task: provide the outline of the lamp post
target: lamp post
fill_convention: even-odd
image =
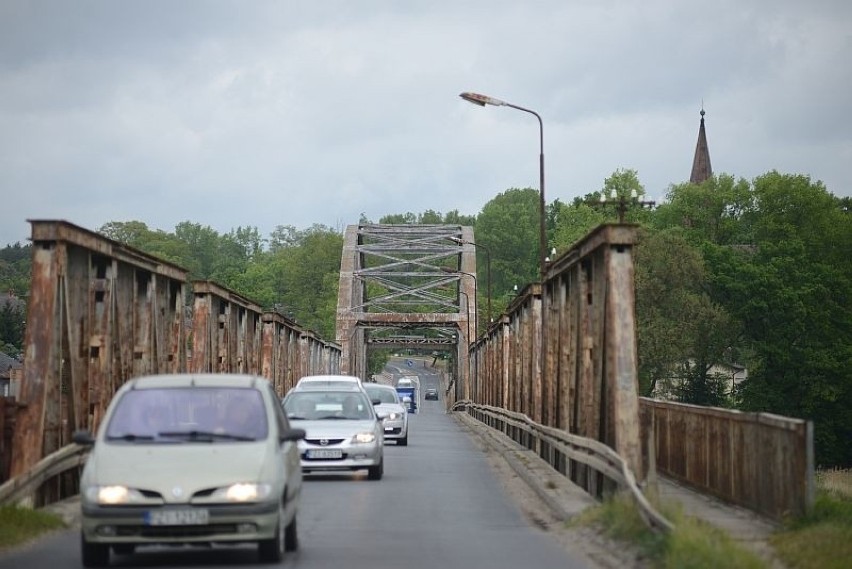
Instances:
[[[620,225],[624,223],[624,217],[627,209],[633,206],[646,207],[644,206],[653,207],[656,203],[653,201],[640,200],[638,195],[636,189],[632,189],[628,198],[623,195],[619,196],[616,190],[612,189],[608,200],[604,191],[602,191],[598,202],[588,202],[592,205],[615,205],[617,211]]]
[[[466,241],[456,237],[450,237],[450,240],[462,245],[467,244],[471,245],[477,248],[481,248],[486,252],[487,270],[487,310],[488,324],[492,323],[492,304],[491,306],[492,298],[491,275],[490,251],[486,246],[470,241]]]
[[[544,281],[546,266],[545,260],[546,252],[546,229],[545,196],[544,157],[543,134],[543,123],[540,115],[532,110],[488,96],[471,92],[463,92],[459,96],[463,99],[479,106],[484,106],[488,105],[497,106],[507,106],[533,115],[538,119],[540,134],[540,158],[539,163],[540,185],[539,190],[540,196],[539,211],[539,260],[540,278],[542,282]]]

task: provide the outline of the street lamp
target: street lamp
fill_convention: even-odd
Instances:
[[[460,238],[454,237],[450,237],[450,240],[462,245],[467,244],[472,245],[477,248],[481,248],[486,252],[487,268],[487,314],[489,326],[492,321],[492,308],[491,301],[492,297],[490,251],[486,246],[470,241],[466,241]]]
[[[640,200],[635,188],[630,190],[629,199],[623,195],[619,196],[617,190],[612,188],[609,200],[606,196],[605,191],[601,191],[600,200],[596,203],[603,206],[615,204],[619,219],[619,223],[623,224],[625,214],[628,208],[633,206],[646,207],[644,206],[653,207],[656,203],[653,201]],[[596,205],[593,201],[590,205]]]
[[[463,92],[459,96],[463,99],[479,106],[484,106],[488,105],[497,106],[507,106],[533,115],[538,119],[540,134],[540,159],[539,163],[540,175],[540,192],[539,247],[540,251],[539,260],[540,278],[542,282],[544,281],[546,268],[545,258],[546,254],[546,225],[545,202],[544,156],[543,135],[543,125],[542,120],[539,114],[532,110],[488,96],[476,93],[468,92]]]

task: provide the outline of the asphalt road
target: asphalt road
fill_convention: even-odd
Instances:
[[[380,481],[368,481],[365,474],[310,474],[306,478],[299,515],[300,550],[285,557],[283,567],[324,569],[329,567],[418,569],[435,568],[585,568],[581,555],[572,556],[542,530],[532,527],[504,492],[485,456],[452,418],[444,413],[444,401],[423,401],[419,413],[411,415],[409,447],[386,446],[384,478]],[[260,567],[254,546],[230,548],[140,548],[133,556],[112,556],[113,567]],[[79,568],[79,531],[69,530],[52,535],[27,548],[0,555],[0,568]],[[418,369],[422,387],[437,387],[437,377]]]

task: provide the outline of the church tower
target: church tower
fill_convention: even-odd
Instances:
[[[699,184],[703,182],[712,176],[712,171],[708,146],[705,129],[704,118],[705,112],[702,105],[700,113],[701,117],[698,137],[690,179],[690,183]]]

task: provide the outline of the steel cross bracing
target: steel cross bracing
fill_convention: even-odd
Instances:
[[[475,270],[476,262],[472,227],[457,225],[362,225],[347,227],[344,237],[337,318],[337,339],[343,347],[340,369],[362,377],[366,374],[366,345],[438,347],[454,347],[458,353],[456,360],[461,370],[467,370],[468,349],[476,316]],[[400,329],[409,331],[423,329],[422,340],[401,339]]]

